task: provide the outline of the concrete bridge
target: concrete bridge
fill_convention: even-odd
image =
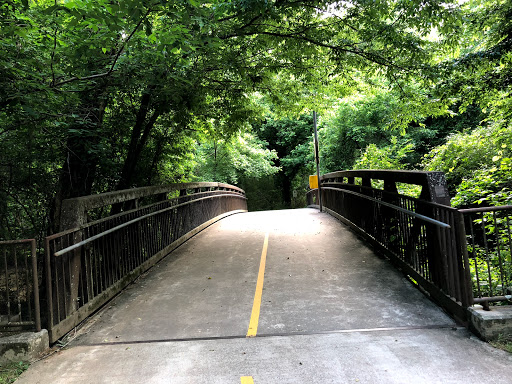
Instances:
[[[495,383],[509,383],[512,376],[512,358],[504,352],[493,350],[460,326],[416,288],[385,259],[378,256],[352,232],[329,214],[307,209],[244,213],[229,216],[210,226],[179,247],[147,273],[139,278],[69,338],[69,345],[61,352],[32,366],[18,383],[345,383],[479,383],[483,380]]]
[[[510,383],[512,356],[486,345],[464,327],[469,321],[468,304],[497,300],[499,296],[480,298],[471,292],[467,249],[461,246],[463,213],[433,201],[445,192],[430,175],[414,175],[407,180],[422,186],[421,199],[399,195],[396,186],[406,176],[395,173],[391,176],[367,172],[367,179],[387,177],[382,188],[375,188],[364,178],[357,184],[355,173],[325,175],[322,181],[323,191],[310,191],[309,204],[314,207],[321,192],[327,213],[314,208],[246,213],[243,192],[235,187],[216,183],[179,185],[180,194],[170,199],[166,190],[149,191],[158,198],[140,205],[148,191],[131,190],[123,199],[117,194],[100,195],[68,203],[75,208],[70,229],[47,239],[46,292],[49,310],[46,321],[52,341],[66,348],[33,365],[21,378],[19,383],[161,383],[434,383],[478,383],[483,382]],[[92,208],[122,203],[121,213],[88,223]]]

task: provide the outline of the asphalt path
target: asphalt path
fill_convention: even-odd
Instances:
[[[32,365],[16,383],[240,383],[512,383],[512,356],[482,342],[455,322],[417,289],[385,259],[378,257],[344,225],[327,214],[311,209],[298,209],[247,213],[232,215],[212,225],[182,245],[120,294],[68,338],[66,348]]]

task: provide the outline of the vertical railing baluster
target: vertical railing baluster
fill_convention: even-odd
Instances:
[[[488,276],[488,282],[489,296],[493,296],[492,280],[491,271],[489,252],[486,230],[485,221],[485,215],[482,211],[481,215],[482,221],[481,219],[481,224],[483,235],[484,246],[486,259]]]
[[[509,254],[506,277],[507,275],[507,280],[506,284],[508,289],[512,290],[511,284],[512,274],[512,240],[510,223],[509,218],[509,214],[505,212],[506,221],[506,225],[509,249],[508,250],[508,256]]]
[[[71,271],[69,259],[70,258],[69,253],[60,257],[63,260],[62,265],[62,290],[63,302],[64,318],[70,314],[69,309],[70,308],[69,301],[72,281],[71,276]],[[66,283],[66,277],[69,284],[69,289]],[[67,264],[67,269],[65,268]]]
[[[134,223],[128,228],[124,229],[120,234],[117,239],[116,248],[123,250],[117,255],[116,261],[118,265],[117,267],[119,272],[118,277],[119,281],[123,277],[128,273],[128,268],[126,263],[131,259],[131,241],[133,233]]]
[[[477,295],[479,296],[483,295],[481,293],[479,270],[476,251],[476,247],[474,230],[473,219],[471,214],[470,214],[466,217],[468,217],[468,222],[470,226],[470,233],[472,249],[472,256],[474,263],[475,273],[477,285]]]
[[[101,291],[101,283],[100,270],[98,261],[99,255],[101,251],[100,247],[101,245],[101,241],[99,241],[95,244],[97,252],[95,252],[91,255],[92,257],[91,264],[93,264],[93,273],[94,283],[95,291],[94,289],[95,297],[97,294],[98,296]]]
[[[11,310],[10,295],[9,274],[9,270],[7,252],[7,248],[5,248],[3,253],[4,255],[5,276],[5,280],[6,292],[7,313],[7,321],[10,322],[11,320]]]
[[[52,267],[52,263],[51,261],[53,253],[52,250],[52,243],[49,238],[45,238],[45,253],[46,275],[46,292],[47,308],[48,320],[47,325],[49,329],[50,334],[54,325],[54,318],[53,295],[53,290]]]
[[[457,251],[456,247],[457,237],[455,231],[456,228],[455,219],[452,213],[449,216],[449,223],[451,227],[450,231],[451,233],[451,242],[447,246],[449,247],[450,257],[452,261],[454,281],[454,290],[452,296],[458,301],[464,302],[463,295],[463,289],[461,277],[462,266],[459,262],[459,257],[463,257]]]
[[[429,252],[427,228],[427,224],[423,223],[419,223],[419,220],[415,220],[420,228],[420,240],[417,245],[420,247],[420,251],[422,255],[422,261],[423,269],[425,276],[427,280],[433,282],[432,271],[430,267],[429,258],[428,260]]]
[[[117,235],[117,231],[105,237],[106,242],[105,247],[105,268],[107,277],[106,284],[107,289],[115,283],[114,260],[114,240]],[[119,218],[115,218],[112,224],[114,228],[119,221]]]
[[[26,296],[25,301],[27,305],[27,320],[29,320],[33,319],[32,308],[32,290],[30,289],[31,285],[30,280],[30,275],[28,259],[29,258],[27,254],[25,254],[23,258],[24,263],[25,279],[25,287],[26,285],[25,296]]]
[[[93,249],[94,245],[93,245],[87,249],[85,253],[85,262],[84,264],[87,283],[86,296],[87,303],[91,300],[94,295],[94,290],[93,273],[91,260],[92,258]]]
[[[39,277],[37,265],[37,261],[36,240],[31,238],[30,246],[31,244],[30,254],[31,262],[32,278],[32,282],[33,286],[32,289],[34,304],[34,316],[30,319],[34,318],[35,328],[36,332],[40,332],[42,328],[41,325],[41,311],[40,307],[39,284]]]
[[[68,230],[61,234],[52,235],[46,239],[46,274],[48,298],[49,330],[52,342],[62,335],[62,321],[73,312],[94,300],[103,300],[99,297],[135,269],[169,246],[173,242],[206,221],[232,209],[246,209],[246,202],[238,197],[244,195],[239,192],[224,188],[224,191],[187,195],[180,202],[176,199],[171,201],[157,202],[147,207],[120,213],[111,218],[103,218],[96,222],[84,224],[79,230]],[[16,282],[16,292],[21,293],[20,282]],[[211,200],[193,200],[206,197],[211,194]],[[79,264],[72,258],[80,254]],[[5,259],[6,275],[10,272]],[[171,208],[164,213],[159,210]],[[25,307],[19,307],[23,312]]]
[[[20,292],[19,277],[18,260],[17,246],[13,247],[13,256],[15,271],[15,280],[16,300],[15,298],[17,305],[17,312],[16,316],[17,316],[19,320],[17,321],[21,321],[21,305]]]
[[[107,238],[105,237],[101,237],[99,243],[99,251],[97,260],[98,264],[99,271],[100,285],[100,293],[104,292],[105,291],[107,287],[106,282],[106,277],[105,260],[106,256],[105,256],[107,249]]]
[[[501,255],[500,242],[500,232],[496,216],[496,212],[494,211],[492,212],[494,227],[494,232],[496,244],[496,250],[498,258],[500,275],[501,281],[502,290],[502,294],[505,295],[506,293],[506,289],[504,280],[503,263]]]
[[[60,322],[63,317],[61,317],[62,300],[60,290],[60,283],[62,280],[62,276],[58,273],[59,269],[59,265],[63,263],[63,257],[55,257],[54,253],[57,247],[55,244],[57,243],[57,238],[54,243],[51,256],[53,260],[53,275],[55,279],[50,281],[54,282],[55,288],[55,294],[56,314],[57,314],[56,318],[56,322]],[[64,239],[59,239],[61,243]]]

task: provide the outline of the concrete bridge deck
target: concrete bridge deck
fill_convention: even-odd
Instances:
[[[512,357],[481,342],[457,324],[420,292],[385,260],[378,257],[350,231],[331,216],[312,209],[241,213],[223,219],[189,240],[116,298],[83,326],[64,350],[31,366],[18,383],[345,383],[512,383]]]

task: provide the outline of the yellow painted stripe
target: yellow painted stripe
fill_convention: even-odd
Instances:
[[[252,337],[256,336],[258,326],[260,311],[262,295],[264,276],[268,243],[269,233],[267,232],[265,236],[263,248],[261,256],[259,271],[258,275],[256,288],[253,305],[248,331],[246,337]]]
[[[245,377],[241,377],[241,384],[254,384],[253,378],[250,376],[243,376]]]

